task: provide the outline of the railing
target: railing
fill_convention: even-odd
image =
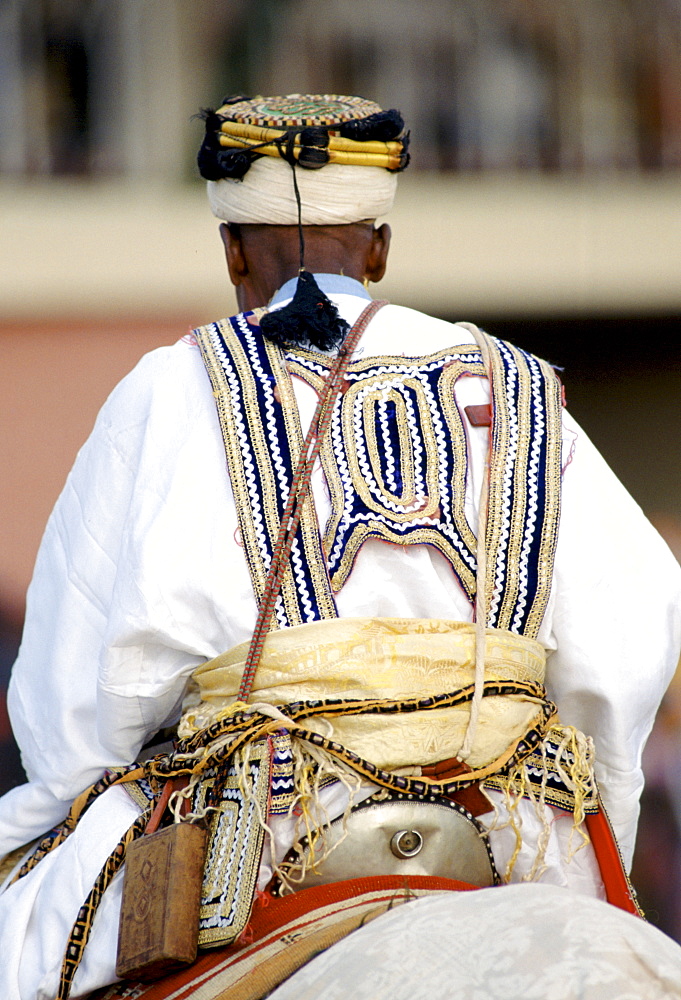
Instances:
[[[544,172],[661,171],[681,168],[681,0],[558,0],[374,0],[360,5],[353,0],[217,0],[63,3],[58,0],[5,0],[0,11],[0,90],[0,174],[156,175],[170,180],[189,175],[200,128],[189,121],[193,111],[224,93],[354,92],[400,107],[413,129],[414,167],[442,171],[477,172],[508,170]]]

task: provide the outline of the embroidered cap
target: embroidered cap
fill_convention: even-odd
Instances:
[[[389,210],[395,196],[396,174],[408,165],[408,138],[401,115],[394,109],[385,111],[372,101],[352,96],[294,94],[276,97],[232,98],[218,109],[205,112],[206,133],[198,157],[199,172],[208,182],[208,194],[213,213],[223,221],[237,223],[298,224],[299,214],[291,168],[294,167],[301,206],[301,224],[341,224],[373,219]]]

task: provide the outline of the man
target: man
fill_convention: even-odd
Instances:
[[[664,544],[560,404],[560,385],[548,366],[467,326],[453,325],[392,304],[370,313],[366,286],[385,272],[390,232],[373,221],[388,211],[407,153],[402,118],[359,98],[293,97],[235,101],[208,115],[200,160],[242,313],[146,357],[107,400],[49,521],[29,595],[24,643],[13,675],[10,708],[30,782],[0,799],[0,853],[17,851],[73,816],[6,885],[0,899],[1,993],[13,1000],[80,995],[114,981],[122,877],[111,869],[96,900],[90,890],[131,829],[138,840],[169,776],[181,776],[194,817],[212,818],[202,898],[200,944],[248,951],[247,996],[260,996],[341,933],[334,918],[356,902],[357,924],[376,912],[376,891],[424,897],[398,911],[434,914],[417,940],[435,939],[443,905],[457,927],[488,919],[474,908],[503,905],[545,927],[545,913],[594,906],[602,927],[606,896],[635,909],[599,807],[594,772],[627,868],[631,861],[641,787],[640,752],[679,654],[681,573]],[[305,932],[262,931],[265,898],[273,910],[307,899],[320,935],[294,960],[281,943],[305,938]],[[131,771],[143,745],[182,715],[180,754]],[[639,950],[656,947],[672,971],[678,956],[653,929],[622,915]],[[369,931],[366,927],[323,956],[331,962]],[[449,958],[428,989],[435,996],[452,974]],[[285,993],[317,968],[315,961],[280,989]],[[544,883],[538,887],[494,887],[502,879]],[[87,801],[77,798],[106,772],[110,775]],[[335,905],[321,915],[319,883]],[[301,891],[273,901],[272,885]],[[241,833],[239,863],[224,861]],[[374,842],[368,816],[380,817]]]

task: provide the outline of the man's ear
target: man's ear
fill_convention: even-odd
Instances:
[[[249,270],[243,248],[239,226],[232,224],[221,223],[219,229],[225,250],[225,254],[230,280],[234,286],[239,286],[248,274]]]
[[[372,282],[379,282],[383,277],[386,270],[388,253],[390,244],[391,234],[391,230],[388,224],[384,223],[378,228],[373,230],[371,246],[367,260],[365,276]]]

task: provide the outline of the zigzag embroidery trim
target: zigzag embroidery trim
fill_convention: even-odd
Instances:
[[[522,762],[526,780],[531,787],[522,792],[524,798],[535,797],[558,809],[573,813],[576,807],[575,784],[572,773],[575,762],[574,754],[568,751],[559,762],[557,756],[561,745],[556,740],[546,736],[541,746],[533,750]],[[598,796],[595,780],[592,775],[581,792],[580,804],[585,813],[597,813],[599,809]],[[484,780],[484,786],[503,793],[507,786],[507,780],[502,776],[493,776]]]
[[[324,533],[324,544],[333,588],[337,592],[346,582],[362,543],[371,536],[400,544],[430,544],[446,557],[470,601],[475,593],[476,539],[465,513],[467,462],[465,429],[454,396],[454,383],[462,374],[483,375],[478,349],[449,349],[425,358],[383,357],[351,362],[346,373],[347,389],[337,404],[331,431],[322,448],[322,462],[333,509]],[[286,355],[290,371],[318,389],[326,373],[325,363],[318,356],[297,350]]]
[[[321,543],[313,504],[310,496],[275,610],[278,628],[337,616],[333,594],[344,585],[363,542],[370,537],[404,545],[429,543],[443,553],[469,599],[474,601],[477,543],[465,509],[467,468],[466,429],[454,397],[455,382],[462,375],[484,375],[478,347],[452,348],[424,358],[385,357],[353,360],[347,369],[345,390],[336,402],[332,424],[320,454],[331,500],[331,514]],[[549,598],[560,506],[561,389],[549,365],[510,345],[490,337],[494,408],[487,541],[489,566],[488,625],[536,637]],[[327,376],[330,360],[316,353],[297,350],[281,354],[243,314],[195,332],[214,388],[244,545],[256,595],[260,601],[302,437],[289,371],[318,390]]]
[[[476,543],[463,510],[466,471],[465,432],[454,401],[454,383],[461,374],[482,374],[479,349],[462,348],[421,359],[386,358],[352,362],[346,376],[349,386],[338,408],[329,442],[321,452],[334,508],[324,537],[333,589],[338,590],[345,582],[364,539],[377,536],[401,544],[431,543],[445,555],[471,602],[475,595]],[[504,342],[488,337],[492,362],[494,421],[492,439],[490,505],[486,543],[491,570],[487,624],[536,638],[550,592],[560,507],[561,391],[558,379],[548,364]],[[316,387],[326,371],[325,362],[304,351],[288,355],[289,368]]]
[[[560,383],[549,366],[523,351],[495,338],[488,338],[493,376],[494,416],[490,480],[487,545],[490,576],[487,625],[536,638],[546,607],[550,591],[560,510],[561,480],[560,458],[562,405]]]
[[[262,598],[280,524],[303,439],[291,383],[278,348],[263,339],[258,328],[248,322],[248,314],[241,315],[194,331],[213,387],[223,437],[242,540],[257,601]],[[310,495],[305,507],[275,610],[276,625],[280,628],[338,616],[327,576],[314,506]]]

